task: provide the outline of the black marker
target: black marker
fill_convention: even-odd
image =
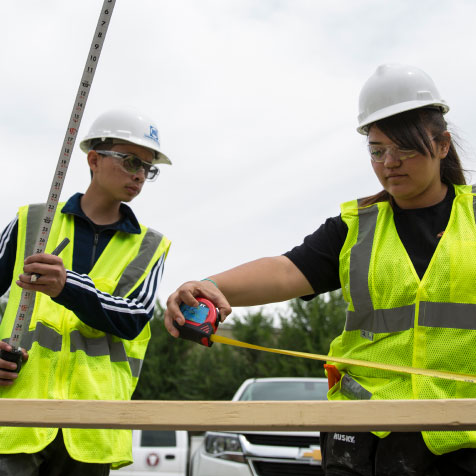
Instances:
[[[51,254],[57,256],[58,256],[69,243],[70,242],[69,238],[65,238],[52,252]],[[35,273],[31,275],[31,277],[30,282],[35,283],[41,276],[42,275]]]

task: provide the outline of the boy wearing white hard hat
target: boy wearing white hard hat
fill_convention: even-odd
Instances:
[[[97,118],[79,146],[86,154],[92,177],[85,194],[77,193],[66,202],[59,205],[51,227],[47,251],[66,237],[71,242],[58,257],[47,253],[28,256],[45,206],[33,205],[21,207],[17,216],[1,234],[0,277],[0,295],[11,286],[8,305],[0,325],[1,339],[6,340],[10,336],[22,289],[36,291],[34,306],[26,335],[20,344],[27,360],[19,373],[15,372],[16,364],[0,359],[0,397],[8,398],[129,400],[136,385],[150,336],[149,321],[153,315],[157,287],[162,275],[170,241],[160,233],[139,223],[127,203],[139,195],[146,181],[156,180],[159,172],[157,164],[172,164],[161,151],[157,126],[146,116],[130,110],[107,111]],[[0,474],[59,476],[108,475],[110,468],[117,468],[132,463],[131,430],[110,430],[0,427]],[[9,346],[2,340],[0,348],[9,350]],[[33,273],[41,276],[34,282],[30,279]]]

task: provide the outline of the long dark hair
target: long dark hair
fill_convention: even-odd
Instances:
[[[376,126],[382,132],[394,143],[402,149],[415,150],[424,155],[430,153],[431,157],[436,156],[432,140],[442,143],[449,139],[443,134],[447,129],[447,123],[440,109],[436,108],[422,108],[404,112],[381,120],[374,123],[369,127]],[[446,159],[440,161],[440,173],[441,181],[447,185],[461,185],[466,184],[463,168],[452,138]],[[376,194],[365,198],[360,203],[365,206],[384,201],[392,201],[391,196],[385,189]]]

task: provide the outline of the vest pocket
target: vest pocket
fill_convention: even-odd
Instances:
[[[33,310],[29,324],[29,330],[34,331],[39,321],[54,329],[59,333],[62,334],[62,329],[64,326],[63,319],[68,310],[54,303],[49,296],[39,292],[35,293],[35,300]]]
[[[132,377],[127,357],[122,342],[113,342],[110,336],[105,336],[98,338],[87,338],[83,336],[77,330],[71,333],[71,362],[68,379],[70,383],[68,398],[77,399],[126,400],[130,398]]]

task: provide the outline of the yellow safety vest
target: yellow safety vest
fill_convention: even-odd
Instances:
[[[21,346],[29,351],[29,359],[24,365],[15,383],[10,387],[0,387],[0,398],[50,399],[129,400],[137,382],[150,335],[150,328],[148,323],[137,338],[130,340],[125,340],[90,327],[78,319],[74,313],[55,303],[48,295],[36,293],[28,318],[28,330],[22,337]],[[127,297],[140,285],[159,259],[165,259],[171,242],[159,233],[141,225],[141,234],[133,234],[117,231],[104,250],[89,274],[97,289],[115,296]],[[110,463],[114,469],[132,462],[130,430],[64,429],[62,431],[66,448],[73,459],[90,463]],[[18,239],[16,260],[7,308],[0,326],[0,339],[8,339],[11,334],[21,295],[21,289],[14,283],[22,271],[24,258],[32,253],[44,213],[44,205],[32,205],[20,208],[18,218]],[[0,427],[0,453],[34,453],[41,450],[54,440],[59,429],[47,428],[23,428]],[[60,213],[63,204],[59,204],[52,226],[46,249],[48,254],[67,236],[73,244],[74,234],[74,216]],[[66,269],[72,269],[73,245],[69,244],[61,254]]]
[[[340,277],[344,298],[348,304],[345,328],[342,334],[331,343],[330,355],[385,363],[394,365],[418,367],[476,375],[476,355],[474,344],[476,340],[476,261],[475,186],[455,186],[456,195],[447,227],[421,281],[396,231],[392,208],[387,201],[361,207],[356,200],[341,205],[341,215],[348,228],[348,234],[340,255]],[[336,364],[344,378],[329,391],[329,400],[361,399],[425,399],[476,398],[476,385],[418,375],[397,374],[381,370]],[[465,447],[476,447],[476,432],[423,431],[423,437],[429,449],[436,454],[442,454]],[[375,433],[383,437],[389,432]]]

